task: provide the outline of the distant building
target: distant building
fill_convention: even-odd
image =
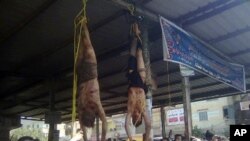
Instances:
[[[22,128],[31,129],[37,129],[41,130],[44,134],[46,136],[48,136],[49,130],[49,124],[45,124],[44,121],[40,121],[26,120],[23,119],[21,120]],[[66,126],[65,124],[58,124],[57,126],[57,130],[59,130],[59,137],[64,137],[66,136],[65,132]]]
[[[229,127],[231,124],[235,124],[236,119],[235,116],[235,102],[241,101],[240,100],[240,96],[239,95],[235,96],[234,96],[219,98],[209,100],[205,100],[191,103],[192,115],[192,123],[193,127],[196,126],[204,131],[209,130],[219,135],[229,135]],[[180,124],[178,125],[166,125],[167,132],[167,134],[171,128],[174,132],[174,134],[178,133],[179,134],[184,134],[184,124]],[[182,105],[177,105],[176,108],[182,108]]]

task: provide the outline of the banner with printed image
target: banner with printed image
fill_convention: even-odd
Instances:
[[[226,61],[210,50],[200,41],[182,29],[166,19],[160,16],[160,21],[162,32],[163,50],[164,60],[173,62],[181,64],[200,72],[213,78],[224,83],[241,91],[246,93],[245,74],[244,66],[237,64],[233,64]]]

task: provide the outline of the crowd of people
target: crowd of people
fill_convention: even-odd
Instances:
[[[223,136],[216,135],[210,131],[208,130],[202,135],[204,136],[200,138],[193,136],[192,135],[190,141],[229,141],[229,139]],[[169,136],[164,138],[164,136],[162,140],[161,138],[161,141],[183,141],[185,140],[185,136],[184,136],[180,134],[176,134],[174,135],[172,130],[170,130],[168,135]]]

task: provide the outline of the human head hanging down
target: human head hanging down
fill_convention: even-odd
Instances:
[[[130,55],[128,63],[128,71],[127,75],[129,84],[128,93],[127,113],[125,126],[126,132],[128,136],[130,141],[132,141],[131,130],[130,132],[131,119],[132,117],[132,122],[134,126],[138,127],[142,122],[143,118],[145,123],[146,133],[145,140],[147,141],[151,140],[149,138],[151,127],[150,119],[145,111],[146,106],[146,102],[145,95],[147,92],[147,87],[145,83],[146,74],[145,70],[145,66],[142,53],[142,42],[140,36],[141,33],[138,26],[137,22],[134,22],[131,27],[132,31],[131,38]]]
[[[77,43],[79,40],[79,47],[77,55],[76,65],[77,81],[78,106],[77,108],[79,121],[80,123],[81,128],[83,131],[83,137],[85,141],[87,141],[86,128],[87,127],[93,127],[94,125],[95,119],[96,117],[101,119],[102,123],[102,132],[101,141],[105,141],[107,128],[107,123],[105,113],[103,108],[101,104],[99,93],[99,88],[97,69],[97,61],[94,49],[91,42],[89,32],[86,23],[85,19],[81,20],[80,21],[80,26],[78,32],[79,38],[77,39]]]

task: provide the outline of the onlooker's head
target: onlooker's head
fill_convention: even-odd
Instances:
[[[18,141],[34,141],[34,139],[32,137],[28,136],[24,136],[20,138],[19,137]]]
[[[168,141],[168,139],[167,138],[163,138],[163,139],[160,140],[162,141]]]
[[[182,135],[180,134],[176,134],[175,137],[175,141],[182,141]]]

